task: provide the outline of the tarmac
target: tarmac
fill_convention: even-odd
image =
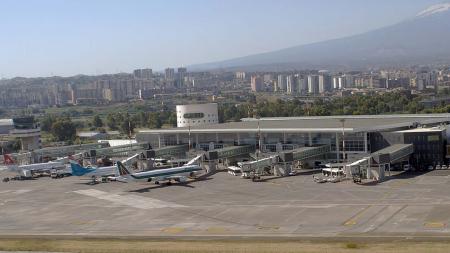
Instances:
[[[206,238],[219,237],[223,238],[262,237],[287,238],[356,238],[374,238],[378,237],[395,238],[450,238],[450,170],[437,173],[432,171],[425,174],[401,174],[375,185],[357,185],[350,180],[338,183],[317,184],[313,180],[313,173],[307,172],[295,176],[280,178],[266,178],[261,182],[256,182],[220,172],[201,180],[191,181],[186,184],[159,185],[132,182],[128,183],[114,182],[89,185],[88,180],[77,177],[69,177],[61,179],[41,178],[34,180],[0,183],[0,237],[17,236],[57,236],[159,238],[171,237]],[[0,178],[7,176],[7,172],[1,171]]]

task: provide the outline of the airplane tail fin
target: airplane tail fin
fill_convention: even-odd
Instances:
[[[119,176],[123,176],[124,177],[132,174],[131,173],[125,166],[124,166],[122,162],[118,161],[117,163],[118,173],[119,171]]]
[[[197,164],[197,162],[202,156],[203,155],[198,155],[198,156],[194,158],[187,163],[186,162],[185,166],[194,165],[196,162]]]
[[[86,168],[85,168],[80,165],[76,163],[71,162],[70,164],[72,172],[72,175],[77,176],[82,176],[89,172],[90,170]]]
[[[7,154],[5,154],[3,155],[4,159],[4,164],[7,165],[14,165],[15,163],[11,155]]]

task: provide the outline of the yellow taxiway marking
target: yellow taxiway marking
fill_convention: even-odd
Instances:
[[[371,207],[370,205],[366,207],[360,211],[355,215],[343,223],[344,226],[352,226],[357,224],[357,220]]]
[[[179,227],[168,227],[170,228],[166,228],[162,229],[162,232],[173,234],[175,234],[183,232],[186,229]]]
[[[278,226],[274,226],[266,225],[262,226],[260,225],[256,225],[257,227],[257,229],[262,230],[278,230],[281,228]]]
[[[445,227],[445,223],[440,222],[436,222],[435,221],[431,222],[425,222],[424,225],[425,228],[433,228],[437,229],[439,228],[443,228]]]
[[[352,226],[357,224],[356,220],[352,219],[349,220],[344,223],[345,226]]]

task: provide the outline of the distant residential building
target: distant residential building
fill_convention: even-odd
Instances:
[[[318,92],[322,94],[326,92],[332,91],[331,90],[332,83],[331,78],[332,77],[325,73],[319,75],[319,83]]]
[[[286,91],[287,89],[286,76],[281,74],[279,76],[278,74],[277,83],[277,91]]]
[[[308,78],[308,93],[313,94],[318,94],[319,92],[319,76],[317,75],[309,75]]]
[[[175,77],[175,72],[174,68],[166,68],[165,71],[165,79],[168,80],[173,80]]]
[[[251,90],[254,92],[259,92],[263,91],[264,86],[262,78],[259,76],[252,76],[251,79]]]
[[[177,75],[176,86],[179,87],[183,87],[185,83],[185,78],[187,75],[187,68],[183,67],[179,67],[177,70]]]
[[[269,82],[273,81],[273,76],[270,74],[266,74],[263,76],[264,82]]]
[[[137,69],[133,71],[133,74],[135,78],[144,79],[149,79],[153,77],[152,69],[146,68],[148,69]]]
[[[288,75],[287,77],[286,75],[286,91],[288,94],[292,94],[297,92],[296,77],[292,75]]]
[[[355,86],[354,81],[354,77],[351,75],[345,75],[344,74],[343,79],[344,77],[345,87],[350,88]]]
[[[150,69],[146,68],[148,69],[143,69],[141,70],[142,78],[149,79],[153,77],[153,74],[152,69]]]
[[[356,87],[354,86],[358,87],[356,80],[353,76],[349,75],[344,75],[342,76],[335,76],[330,80],[331,82],[331,88],[334,89],[342,89]]]
[[[235,72],[235,77],[236,79],[245,80],[246,78],[246,73],[242,71],[237,71],[239,72]]]
[[[141,69],[137,69],[133,71],[133,74],[135,78],[141,78],[142,73],[141,75]]]
[[[308,81],[307,77],[298,75],[296,79],[297,83],[297,92],[303,94],[309,93],[308,92]]]

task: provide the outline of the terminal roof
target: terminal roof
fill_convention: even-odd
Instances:
[[[268,133],[273,132],[343,132],[370,132],[394,130],[401,130],[401,128],[414,128],[420,125],[429,125],[448,124],[450,121],[450,114],[426,114],[420,115],[401,114],[399,115],[371,115],[349,116],[334,116],[312,117],[298,117],[262,118],[260,119],[246,118],[239,122],[234,122],[196,126],[190,128],[191,133],[239,133],[257,132],[259,131]],[[186,127],[181,128],[163,129],[142,130],[141,133],[186,133],[190,130]]]

